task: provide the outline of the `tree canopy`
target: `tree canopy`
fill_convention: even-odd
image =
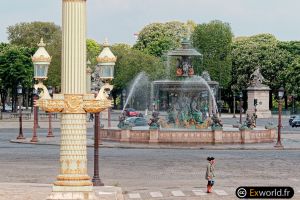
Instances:
[[[292,60],[291,54],[287,51],[283,49],[279,48],[277,39],[273,35],[269,34],[261,34],[249,37],[236,38],[233,43],[232,56],[233,73],[232,78],[233,82],[232,83],[237,85],[237,88],[242,89],[246,89],[249,84],[250,76],[259,66],[261,72],[265,79],[265,83],[273,90],[277,90],[281,85],[283,85],[286,79],[285,78],[284,72]]]
[[[138,50],[134,49],[128,45],[124,44],[117,44],[112,46],[112,51],[117,57],[117,61],[115,67],[115,77],[113,81],[114,86],[117,90],[125,88],[130,81],[132,81],[137,74],[143,71],[148,75],[150,79],[155,80],[153,79],[158,79],[164,76],[164,66],[159,58],[157,58],[151,55],[146,54]]]
[[[202,62],[202,70],[208,71],[213,80],[215,80],[219,82],[222,87],[227,87],[231,80],[231,46],[233,34],[230,25],[220,21],[216,20],[208,23],[204,23],[196,26],[191,38],[192,38],[192,42],[194,47],[203,55]]]
[[[52,56],[52,60],[49,69],[48,75],[47,84],[54,86],[59,86],[61,83],[61,41],[61,34],[62,34],[60,26],[56,25],[51,22],[31,22],[27,23],[19,23],[14,25],[7,28],[8,35],[8,39],[11,44],[16,45],[21,47],[25,47],[37,49],[37,45],[41,38],[43,38],[45,43],[47,44],[46,49],[51,56]]]
[[[97,57],[100,53],[102,48],[101,45],[98,44],[95,40],[91,39],[87,39],[86,41],[87,51],[87,61],[88,59],[91,63],[91,66],[92,68],[97,65],[97,61],[96,59]]]
[[[187,36],[188,32],[188,26],[181,22],[175,21],[164,23],[153,23],[146,26],[139,32],[137,43],[134,46],[134,48],[142,51],[148,54],[160,57],[166,52],[171,49],[179,47],[181,39]],[[191,30],[193,26],[192,22],[188,23]]]

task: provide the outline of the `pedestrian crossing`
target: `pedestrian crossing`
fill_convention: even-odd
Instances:
[[[199,189],[194,189],[192,190],[187,190],[181,191],[183,190],[162,191],[156,191],[137,193],[139,192],[131,192],[126,195],[127,198],[125,198],[129,200],[138,199],[150,199],[148,198],[154,199],[158,199],[166,197],[170,198],[171,197],[188,197],[192,196],[196,197],[199,196],[204,196],[208,195],[205,190]],[[218,196],[226,196],[230,195],[224,190],[220,189],[215,189],[212,193]]]

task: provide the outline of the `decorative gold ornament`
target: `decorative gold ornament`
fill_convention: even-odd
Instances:
[[[51,62],[52,58],[53,57],[46,57],[43,55],[38,56],[40,57],[32,57],[32,62]]]
[[[64,101],[60,100],[50,100],[44,99],[41,99],[37,100],[35,105],[39,107],[44,111],[49,112],[61,112],[64,108]]]
[[[63,113],[71,113],[75,114],[75,113],[79,114],[83,114],[86,112],[83,109],[83,95],[77,94],[65,94],[64,103],[64,108]]]
[[[105,100],[88,100],[84,101],[83,109],[87,112],[92,113],[96,113],[101,112],[106,109],[112,107],[112,101],[107,99]]]
[[[107,57],[97,57],[97,62],[100,63],[115,63],[117,59],[117,57],[109,57],[105,56]]]

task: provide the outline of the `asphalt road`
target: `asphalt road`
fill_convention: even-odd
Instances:
[[[172,191],[179,190],[192,197],[191,191],[197,189],[205,190],[206,182],[204,178],[207,156],[214,156],[217,162],[216,169],[217,178],[215,188],[226,192],[228,195],[223,198],[215,198],[218,199],[231,199],[235,197],[234,192],[236,188],[240,186],[255,185],[264,186],[268,185],[285,186],[290,186],[294,188],[296,192],[300,190],[300,171],[298,168],[300,161],[299,150],[273,150],[194,150],[172,149],[130,149],[108,148],[101,148],[100,153],[100,175],[103,181],[107,185],[114,185],[122,187],[125,193],[128,193],[126,198],[130,199],[128,194],[137,193],[144,199],[150,199],[149,192],[158,191],[166,197],[162,199],[173,199],[170,195]],[[0,182],[49,183],[54,182],[55,178],[58,174],[59,166],[59,146],[18,144],[13,143],[9,143],[9,140],[15,138],[19,129],[8,129],[2,128],[0,131]],[[88,167],[90,176],[92,176],[93,170],[93,149],[88,147]],[[46,136],[46,129],[39,129],[39,134]],[[89,128],[88,134],[92,135],[92,130]],[[25,129],[24,132],[31,132],[31,129]],[[58,133],[60,129],[55,129],[54,132]],[[300,200],[300,193],[296,193],[298,196]],[[185,198],[175,197],[178,199],[187,199]]]

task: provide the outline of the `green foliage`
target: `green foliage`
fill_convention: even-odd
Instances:
[[[155,80],[153,79],[158,79],[164,76],[164,67],[160,59],[155,57],[151,55],[146,54],[138,50],[132,48],[128,45],[124,44],[117,44],[112,46],[112,51],[117,57],[117,61],[115,67],[115,78],[113,79],[113,83],[116,90],[120,90],[126,87],[129,82],[132,81],[135,76],[139,73],[143,71],[148,75],[150,79]]]
[[[33,70],[33,65],[31,61],[31,56],[34,52],[34,48],[18,47],[14,45],[6,45],[5,47],[1,49],[0,54],[0,76],[3,85],[5,89],[11,88],[14,90],[19,83],[23,85],[23,87],[31,88],[32,86]]]
[[[300,56],[300,41],[278,41],[278,47],[282,49],[286,50],[292,54],[294,56]]]
[[[97,57],[100,53],[102,48],[95,40],[91,39],[87,39],[86,41],[87,51],[87,61],[88,59],[91,63],[91,66],[92,68],[97,65],[97,61],[96,59]]]
[[[297,56],[293,61],[288,67],[285,72],[285,79],[287,80],[285,89],[288,91],[286,92],[294,96],[300,96],[300,84],[299,86],[300,80],[300,56]]]
[[[260,66],[261,72],[265,79],[265,84],[269,86],[273,90],[277,89],[284,84],[285,80],[284,72],[287,67],[292,60],[292,58],[289,52],[278,47],[278,42],[274,36],[270,34],[261,34],[249,37],[236,38],[233,43],[232,56],[232,77],[233,83],[239,90],[246,89],[249,85],[250,75]]]
[[[201,71],[205,70],[208,71],[212,79],[218,81],[222,87],[227,87],[231,80],[231,46],[233,34],[230,25],[220,21],[216,20],[210,22],[197,25],[192,35],[192,39],[193,45],[203,56],[202,67]]]
[[[164,23],[153,23],[148,25],[141,30],[139,34],[137,43],[134,46],[134,48],[142,51],[148,54],[160,57],[166,52],[171,49],[179,47],[181,39],[187,36],[188,32],[188,28],[186,24],[176,21]],[[189,21],[189,27],[192,27],[192,23]]]
[[[59,86],[61,81],[60,82],[61,74],[61,45],[62,47],[61,38],[61,28],[53,23],[49,22],[32,22],[28,23],[19,23],[14,25],[7,28],[8,36],[9,43],[22,47],[34,48],[37,49],[37,45],[42,37],[47,45],[46,49],[51,57],[52,55],[52,60],[50,66],[49,65],[48,79],[46,83],[53,86]]]

